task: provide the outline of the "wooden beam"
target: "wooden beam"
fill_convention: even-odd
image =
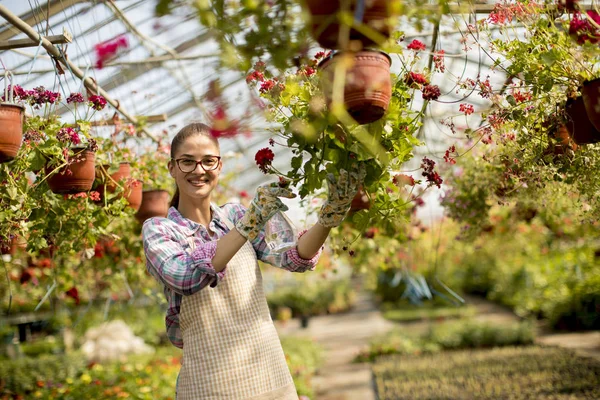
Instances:
[[[156,123],[163,122],[167,121],[167,114],[165,113],[163,114],[143,116],[136,116],[136,119],[140,120],[144,120],[148,123]],[[104,120],[91,121],[91,126],[104,126],[115,125],[115,122],[111,119]]]
[[[8,8],[0,4],[0,15],[24,33],[31,39],[38,42],[42,40],[42,45],[50,55],[54,57],[59,62],[69,68],[76,77],[82,80],[85,87],[90,90],[102,96],[129,121],[134,124],[138,122],[136,118],[120,107],[120,103],[114,99],[101,87],[92,79],[84,74],[80,68],[64,57],[59,49],[36,32],[33,28],[11,12]],[[147,136],[156,142],[160,141],[145,128],[141,131]]]
[[[18,39],[14,40],[0,41],[0,50],[8,50],[20,48],[31,47],[37,47],[40,43],[27,38],[28,39]],[[63,34],[59,35],[54,35],[45,37],[46,40],[55,45],[58,44],[64,44],[72,42],[72,34],[63,28]]]

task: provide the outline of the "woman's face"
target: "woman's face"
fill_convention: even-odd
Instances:
[[[205,198],[209,196],[211,192],[218,185],[218,178],[222,168],[222,164],[220,160],[216,160],[217,165],[215,170],[205,171],[200,164],[193,166],[194,161],[199,161],[204,160],[205,169],[212,168],[210,156],[220,156],[219,150],[215,143],[208,137],[201,135],[194,135],[185,140],[176,151],[174,159],[179,161],[180,166],[186,171],[191,168],[195,168],[189,172],[182,172],[175,161],[170,161],[169,166],[169,170],[171,175],[176,181],[180,194],[180,198],[188,197],[194,199]]]

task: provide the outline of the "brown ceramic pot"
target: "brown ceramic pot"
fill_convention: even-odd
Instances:
[[[21,145],[22,139],[24,108],[22,105],[10,103],[0,103],[0,163],[11,161],[16,155]]]
[[[360,124],[367,124],[379,120],[386,112],[390,102],[392,88],[390,72],[391,58],[386,53],[378,51],[363,51],[355,53],[337,53],[321,61],[319,67],[322,71],[322,82],[328,105],[331,105],[332,89],[336,63],[346,56],[351,55],[353,61],[351,66],[346,71],[344,94],[344,103],[349,114]]]
[[[129,203],[130,207],[137,211],[142,203],[142,182],[131,178],[131,168],[130,164],[126,162],[119,163],[119,170],[104,179],[106,180],[106,185],[102,184],[97,189],[100,194],[101,200],[102,202],[105,190],[109,193],[114,193],[117,187],[117,184],[124,185],[124,190],[123,195]],[[104,164],[104,171],[108,170],[110,166]]]
[[[72,157],[74,161],[72,163],[56,172],[48,178],[48,184],[52,192],[59,194],[71,194],[88,191],[92,188],[95,177],[95,153],[89,150],[78,148],[80,149],[73,149]],[[46,173],[52,172],[51,168],[46,168]]]
[[[306,7],[311,17],[311,33],[313,37],[322,47],[330,49],[340,49],[339,37],[340,31],[340,25],[337,13],[343,9],[344,2],[348,3],[349,9],[355,19],[360,18],[355,22],[379,34],[381,39],[386,39],[390,36],[392,29],[389,23],[391,15],[389,5],[391,0],[305,0]],[[362,44],[362,48],[375,45],[377,39],[366,35],[357,30],[352,28],[349,34],[350,41],[359,42]],[[356,49],[355,45],[350,47]]]
[[[150,190],[146,191],[143,191],[141,205],[135,216],[138,221],[142,223],[147,219],[153,217],[166,217],[169,209],[169,193],[164,190]]]
[[[597,131],[600,131],[600,78],[594,80],[585,82],[583,88],[582,92],[583,102],[586,110],[587,116],[591,123]]]
[[[567,102],[565,107],[568,119],[565,123],[566,128],[576,144],[580,145],[600,142],[600,132],[594,126],[588,117],[584,103],[583,97],[581,96],[574,100],[570,99]]]

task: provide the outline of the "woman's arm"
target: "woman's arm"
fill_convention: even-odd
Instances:
[[[325,227],[318,223],[317,223],[312,227],[298,239],[297,248],[298,255],[303,259],[312,259],[321,249],[330,232],[331,228]]]
[[[231,229],[229,232],[218,240],[215,253],[212,259],[212,265],[217,272],[223,271],[227,264],[240,249],[243,246],[247,239],[239,233],[237,229]]]

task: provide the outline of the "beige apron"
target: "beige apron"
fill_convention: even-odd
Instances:
[[[215,288],[207,287],[191,296],[183,296],[179,319],[184,345],[182,365],[177,384],[177,400],[298,400],[297,393],[285,359],[279,338],[271,318],[263,289],[262,278],[255,251],[248,240],[227,265],[226,276]],[[229,228],[233,230],[233,223],[220,214],[220,217]],[[189,239],[190,253],[195,248],[194,235]]]

